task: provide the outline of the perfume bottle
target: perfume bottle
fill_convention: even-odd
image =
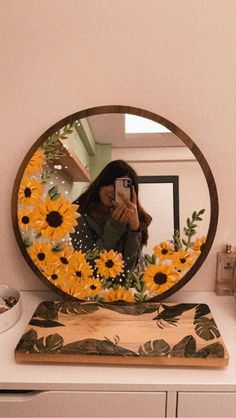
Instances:
[[[230,244],[227,244],[224,251],[217,254],[217,258],[216,281],[216,291],[217,295],[234,295],[236,290],[235,291],[236,268],[236,253],[232,251],[232,248]]]

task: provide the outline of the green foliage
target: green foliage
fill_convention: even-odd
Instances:
[[[168,356],[171,350],[170,346],[169,345],[165,340],[161,339],[159,340],[149,341],[145,342],[142,346],[139,347],[138,351],[139,355],[143,357],[146,356],[152,357],[156,356],[160,357],[164,357]]]
[[[198,227],[197,222],[202,221],[202,217],[201,216],[205,211],[205,209],[201,209],[199,212],[193,211],[191,219],[188,217],[186,221],[186,225],[183,229],[186,239],[185,238],[181,238],[180,232],[179,230],[175,230],[173,237],[172,235],[174,250],[176,251],[180,250],[183,248],[183,244],[185,246],[185,250],[192,247],[192,237],[197,233],[196,228]]]
[[[53,201],[58,199],[61,195],[59,192],[58,186],[53,186],[53,187],[49,189],[48,194],[51,200],[53,200]]]
[[[189,336],[184,337],[181,341],[174,346],[171,352],[171,356],[174,357],[195,357],[196,351],[196,342],[195,338],[191,335],[187,335]]]
[[[45,156],[47,161],[50,162],[54,162],[52,161],[57,160],[66,155],[66,154],[61,151],[57,149],[59,144],[59,140],[63,140],[67,138],[72,132],[73,134],[73,124],[70,124],[66,125],[61,129],[45,140],[41,146],[41,147],[44,151]]]
[[[29,247],[32,245],[32,242],[29,237],[25,237],[24,239],[23,237],[23,243],[27,249]]]
[[[213,339],[216,337],[220,337],[220,333],[215,322],[213,318],[210,319],[206,317],[200,317],[194,321],[196,334],[201,338],[208,341]]]

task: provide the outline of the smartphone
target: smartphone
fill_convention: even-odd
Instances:
[[[123,178],[119,178],[115,179],[115,184],[114,182],[115,190],[115,202],[120,203],[124,203],[124,202],[118,192],[123,193],[130,201],[132,198],[132,180],[129,178],[125,177]]]

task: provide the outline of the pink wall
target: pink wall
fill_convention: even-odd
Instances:
[[[16,244],[11,224],[10,203],[13,184],[18,167],[32,143],[51,125],[65,116],[88,107],[109,104],[131,105],[155,112],[167,118],[183,129],[198,145],[211,166],[218,188],[220,203],[220,215],[217,234],[211,252],[199,272],[184,289],[189,290],[213,290],[216,253],[226,241],[235,244],[235,66],[235,26],[236,4],[234,0],[177,0],[16,0],[1,0],[1,83],[1,172],[0,177],[1,197],[0,204],[1,226],[0,254],[1,270],[1,281],[23,288],[45,288],[25,263]]]

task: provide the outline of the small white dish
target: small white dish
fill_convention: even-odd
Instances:
[[[14,297],[17,301],[15,305],[6,311],[0,314],[0,333],[1,333],[12,327],[20,319],[22,311],[20,292],[16,289],[7,285],[0,285],[0,297],[5,300],[9,298],[10,297]]]

